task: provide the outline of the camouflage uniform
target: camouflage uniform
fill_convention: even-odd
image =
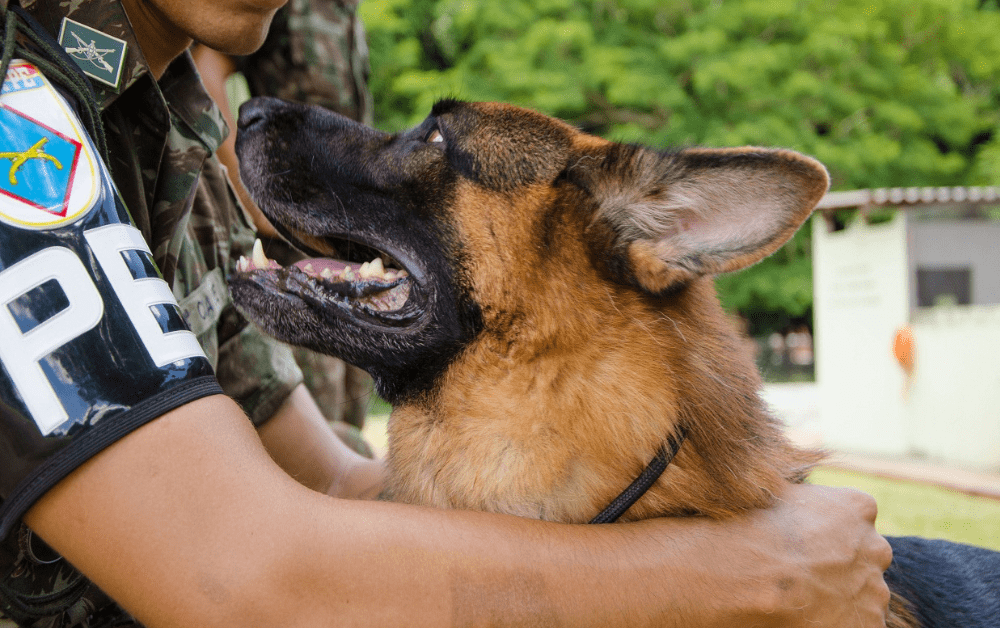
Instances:
[[[363,123],[371,124],[373,115],[372,98],[367,86],[369,62],[364,29],[356,14],[358,0],[290,0],[286,7],[277,13],[265,42],[258,52],[238,60],[238,68],[246,76],[252,95],[266,95],[323,106]]]
[[[124,70],[118,90],[92,82],[101,106],[111,161],[109,169],[166,282],[170,285],[192,330],[196,333],[224,391],[238,401],[256,425],[266,421],[303,378],[288,348],[263,336],[234,309],[224,281],[241,253],[249,255],[255,236],[251,220],[239,206],[224,172],[212,154],[227,132],[222,117],[203,88],[187,53],[175,61],[157,84],[149,74],[120,3],[107,0],[76,0],[69,2],[22,0],[21,4],[51,33],[57,33],[65,16],[128,42]],[[54,562],[45,562],[48,549],[23,528],[0,547],[0,615],[39,617],[21,624],[35,628],[90,628],[133,625],[132,621],[66,562],[52,555]],[[4,554],[16,557],[12,565],[3,561]]]
[[[253,96],[271,96],[323,106],[370,125],[373,118],[372,98],[367,86],[369,70],[368,55],[363,27],[356,14],[357,0],[290,0],[289,4],[276,15],[264,45],[255,53],[237,60],[238,69],[244,74]],[[339,421],[362,428],[368,400],[372,390],[371,379],[364,371],[334,358],[295,347],[295,356],[305,376],[305,382],[326,417],[336,429]],[[286,265],[294,260],[280,244],[266,243],[266,254]],[[339,434],[363,454],[369,450],[355,433],[338,430]]]

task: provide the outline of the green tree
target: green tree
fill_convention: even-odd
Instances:
[[[435,100],[442,97],[506,101],[544,111],[606,138],[655,146],[784,146],[814,155],[829,167],[835,189],[921,185],[997,184],[1000,178],[1000,14],[993,3],[977,0],[746,0],[737,3],[718,0],[506,0],[367,0],[360,6],[370,37],[377,121],[388,131],[410,126],[424,117]],[[812,301],[808,233],[801,233],[785,250],[737,276],[720,278],[720,292],[726,305],[747,314],[777,309],[791,316],[807,316]]]

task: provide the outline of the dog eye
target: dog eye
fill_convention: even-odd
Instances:
[[[435,129],[428,135],[426,141],[429,143],[444,143],[444,139],[442,135],[439,130]]]

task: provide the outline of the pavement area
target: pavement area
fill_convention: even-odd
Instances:
[[[867,455],[862,453],[832,451],[826,466],[876,475],[889,478],[932,484],[972,495],[1000,499],[1000,470],[993,472],[963,468],[924,459]],[[811,383],[766,384],[763,395],[772,410],[788,427],[788,435],[793,441],[802,446],[823,448],[823,440],[816,385]],[[377,454],[384,455],[386,450],[385,428],[388,415],[370,415],[366,420],[364,435]]]

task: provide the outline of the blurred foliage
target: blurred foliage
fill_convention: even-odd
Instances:
[[[834,189],[923,185],[975,185],[1000,183],[1000,14],[995,3],[978,0],[747,0],[740,2],[706,0],[505,0],[365,0],[360,7],[369,35],[377,125],[392,132],[418,123],[439,97],[505,101],[539,110],[609,139],[660,146],[786,146],[816,156],[830,168]],[[797,317],[806,314],[812,301],[808,230],[804,230],[784,250],[746,272],[719,279],[720,292],[727,306],[749,315],[759,308],[777,308]]]

